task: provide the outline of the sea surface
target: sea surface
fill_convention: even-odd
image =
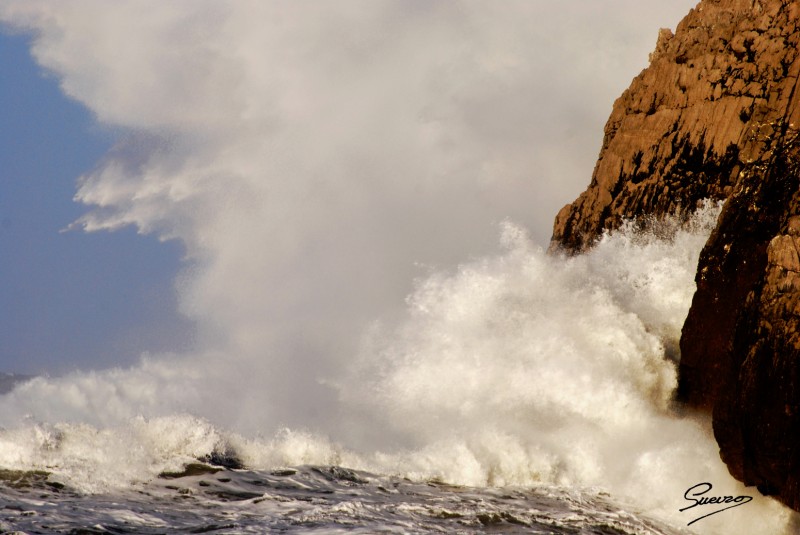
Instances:
[[[196,462],[179,473],[164,473],[152,481],[115,494],[84,495],[49,479],[46,472],[1,471],[3,509],[0,515],[0,528],[5,532],[46,533],[286,533],[497,533],[586,534],[671,534],[683,533],[616,504],[608,494],[598,491],[543,486],[528,488],[476,488],[450,485],[438,481],[416,482],[403,478],[381,476],[334,466],[310,466],[262,471],[226,469]]]

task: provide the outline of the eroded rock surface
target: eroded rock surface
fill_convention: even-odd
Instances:
[[[705,198],[726,200],[717,225],[701,255],[696,278],[697,290],[682,333],[679,398],[689,407],[711,412],[722,457],[734,476],[800,511],[800,252],[800,144],[796,130],[800,124],[800,95],[797,90],[800,67],[800,2],[785,0],[703,0],[678,26],[675,33],[662,29],[650,64],[616,102],[606,127],[604,142],[590,186],[574,203],[563,208],[556,218],[552,246],[574,252],[586,249],[607,229],[615,228],[626,218],[686,214]]]
[[[753,154],[742,153],[753,126],[779,120],[800,118],[800,112],[793,96],[800,65],[796,60],[800,38],[796,30],[800,11],[800,4],[787,1],[707,0],[700,3],[678,26],[674,36],[670,30],[661,30],[649,67],[642,72],[616,102],[606,126],[602,149],[589,187],[577,200],[560,211],[554,226],[553,243],[573,251],[585,249],[606,229],[616,228],[623,219],[646,214],[664,215],[692,211],[703,198],[723,199],[729,196],[738,176],[740,161],[750,159]]]

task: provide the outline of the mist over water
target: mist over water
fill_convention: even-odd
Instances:
[[[38,402],[37,417],[48,420],[69,418],[104,426],[128,417],[204,407],[202,415],[239,431],[280,425],[314,427],[325,422],[338,395],[329,378],[338,376],[360,352],[360,335],[373,321],[395,322],[417,277],[497,251],[497,225],[508,219],[530,230],[538,243],[547,243],[555,210],[586,185],[611,102],[644,62],[658,32],[640,30],[640,19],[676,21],[685,9],[618,0],[612,6],[580,1],[571,9],[554,8],[541,2],[513,1],[499,9],[491,3],[366,1],[336,2],[159,2],[86,0],[57,2],[11,1],[0,3],[0,20],[31,35],[34,59],[59,78],[63,90],[120,133],[118,144],[101,163],[79,180],[76,199],[91,209],[74,227],[96,232],[131,225],[165,239],[179,239],[186,251],[185,268],[176,282],[181,311],[196,324],[194,350],[177,355],[145,355],[139,368],[77,374],[64,403]],[[109,386],[108,381],[137,385],[130,388]]]
[[[198,337],[191,352],[143,355],[138,367],[81,372],[60,378],[37,378],[0,398],[0,467],[45,470],[77,489],[97,493],[127,489],[213,452],[232,452],[252,469],[323,463],[471,486],[550,485],[603,488],[647,511],[681,525],[682,492],[699,481],[713,481],[720,494],[749,493],[729,478],[705,423],[674,415],[670,402],[676,385],[675,348],[692,297],[697,256],[715,220],[717,207],[705,207],[687,228],[666,221],[652,233],[625,228],[578,258],[543,253],[555,211],[586,185],[612,101],[644,62],[661,25],[676,21],[688,8],[644,2],[573,2],[574,9],[554,8],[543,2],[450,2],[143,2],[67,1],[55,3],[13,0],[0,3],[0,20],[36,35],[32,51],[38,62],[60,78],[64,92],[121,132],[118,145],[97,168],[81,178],[75,199],[92,208],[75,226],[91,232],[130,226],[184,244],[186,266],[176,282],[182,312],[197,324]],[[778,505],[759,499],[735,522],[742,534],[780,528],[788,518]],[[703,524],[709,533],[732,533],[724,515]],[[640,30],[642,16],[654,21],[653,30]]]

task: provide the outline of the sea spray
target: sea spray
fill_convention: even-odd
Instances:
[[[676,415],[671,404],[676,381],[675,363],[665,355],[665,346],[674,346],[693,293],[694,268],[701,248],[717,217],[718,206],[702,208],[689,225],[639,231],[632,224],[604,237],[590,253],[572,257],[550,256],[529,242],[522,229],[506,222],[500,235],[506,252],[464,264],[452,273],[436,273],[418,281],[405,317],[397,326],[375,324],[366,332],[359,357],[337,376],[319,377],[338,391],[337,406],[328,408],[329,425],[307,430],[255,428],[237,434],[226,430],[224,418],[200,419],[210,400],[200,396],[184,400],[186,410],[198,416],[160,413],[147,404],[148,417],[128,416],[118,408],[146,390],[153,399],[177,397],[166,378],[173,377],[183,392],[196,393],[212,387],[215,377],[197,370],[204,357],[193,361],[195,374],[181,358],[149,368],[30,381],[2,399],[4,413],[28,413],[29,422],[0,432],[0,464],[5,468],[52,471],[56,480],[87,492],[109,492],[148,483],[160,474],[222,451],[231,452],[249,468],[266,470],[296,465],[337,465],[384,474],[470,486],[588,488],[606,489],[631,507],[682,525],[693,519],[678,511],[687,505],[683,492],[699,482],[710,481],[719,494],[755,496],[748,506],[701,520],[698,533],[736,533],[779,532],[791,516],[781,506],[734,482],[721,462],[706,422]],[[113,413],[99,428],[77,423],[30,423],[42,405],[85,407],[102,423],[104,410]],[[154,376],[149,384],[144,369]]]
[[[140,232],[178,241],[187,258],[177,286],[180,310],[193,324],[196,338],[189,363],[148,363],[161,387],[115,391],[103,382],[111,373],[85,380],[108,393],[104,401],[72,397],[61,407],[37,406],[37,417],[110,425],[122,418],[197,411],[236,430],[327,425],[337,394],[328,379],[351,365],[365,321],[402,314],[402,303],[422,265],[438,270],[496,250],[495,223],[509,217],[545,241],[556,206],[577,194],[589,176],[609,102],[645,62],[658,24],[677,20],[692,0],[670,2],[617,0],[570,9],[549,2],[509,1],[501,8],[483,1],[415,3],[392,0],[233,2],[192,1],[169,4],[136,0],[68,2],[9,0],[0,3],[0,20],[31,35],[32,55],[70,97],[87,107],[100,124],[112,126],[117,146],[80,179],[75,199],[88,207],[74,227],[90,231],[113,230],[130,224]],[[190,379],[197,373],[216,378],[203,383]],[[106,405],[125,398],[111,415]],[[112,366],[118,359],[110,354],[102,360]]]

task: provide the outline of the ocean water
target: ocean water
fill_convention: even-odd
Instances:
[[[5,508],[0,528],[34,533],[70,532],[75,533],[262,533],[270,532],[329,533],[585,533],[616,535],[623,533],[682,533],[640,515],[624,510],[604,493],[545,486],[526,488],[475,488],[455,486],[438,481],[416,482],[404,478],[381,476],[334,466],[305,467],[267,471],[225,470],[194,464],[180,474],[167,473],[146,485],[113,494],[85,496],[49,481],[43,473],[3,472]]]
[[[604,237],[590,253],[573,257],[549,255],[530,241],[523,229],[507,221],[500,228],[502,251],[419,279],[399,318],[369,323],[350,359],[333,374],[300,367],[310,378],[268,378],[247,359],[220,361],[219,353],[147,357],[138,367],[27,380],[0,398],[0,528],[7,533],[448,533],[715,534],[792,533],[798,524],[785,508],[732,480],[721,462],[707,420],[675,407],[677,340],[694,291],[693,277],[699,253],[720,209],[708,204],[688,222],[631,223]],[[721,505],[692,506],[691,489],[706,481],[714,487],[705,496],[750,496],[753,500],[693,522]],[[268,400],[302,400],[306,395],[321,406],[293,422],[272,410]],[[275,396],[272,390],[282,380],[291,381],[294,397]],[[302,390],[313,382],[320,390]]]

